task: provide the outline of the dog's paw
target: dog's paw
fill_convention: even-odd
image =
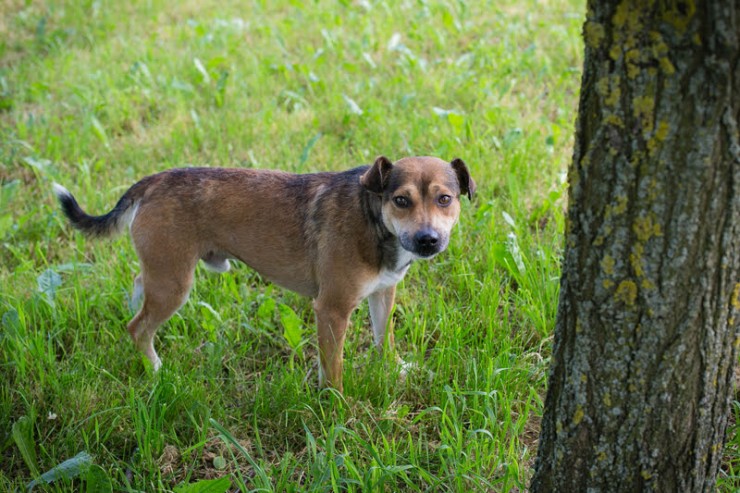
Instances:
[[[414,362],[409,362],[399,358],[398,359],[397,363],[399,367],[399,378],[403,381],[405,381],[406,377],[413,371],[417,370],[419,365]]]
[[[153,358],[145,354],[141,354],[141,360],[147,374],[155,375],[159,372],[163,365],[161,359],[155,353]]]

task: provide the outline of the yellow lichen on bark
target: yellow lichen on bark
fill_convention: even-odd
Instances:
[[[680,33],[684,33],[696,12],[696,8],[694,0],[671,0],[660,2],[660,4],[663,8],[662,14],[662,18],[676,29]]]
[[[612,20],[613,25],[618,29],[622,29],[626,28],[628,31],[633,33],[640,29],[642,25],[641,19],[643,10],[650,5],[652,1],[637,2],[630,0],[624,0],[618,5]]]
[[[643,257],[644,247],[639,243],[634,245],[629,257],[631,266],[633,271],[638,278],[641,278],[645,276],[643,265]]]
[[[614,273],[615,261],[613,257],[607,254],[601,261],[601,265],[603,272],[607,275],[611,275]]]
[[[608,76],[601,79],[596,83],[596,89],[598,94],[602,96],[604,103],[607,107],[613,108],[617,106],[621,96],[620,80],[618,76],[611,75],[613,76]]]
[[[672,75],[676,71],[675,67],[668,57],[663,57],[658,60],[659,62],[660,67],[664,74],[668,75]]]
[[[615,215],[619,215],[624,213],[627,208],[628,200],[627,196],[623,195],[616,196],[616,204],[607,206],[605,212],[605,217],[608,219]]]
[[[605,125],[611,125],[617,127],[623,130],[625,126],[623,120],[617,115],[612,113],[605,116],[604,121]]]
[[[639,75],[640,69],[640,64],[642,60],[643,56],[638,48],[633,48],[625,52],[625,61],[627,70],[627,74],[630,79],[635,79]]]
[[[573,418],[573,425],[578,425],[582,420],[585,415],[585,414],[581,405],[578,405],[575,411]]]
[[[670,126],[668,122],[664,120],[660,120],[657,125],[655,132],[655,138],[660,142],[664,141],[668,135],[670,128]]]
[[[665,140],[669,134],[670,128],[669,123],[663,120],[662,120],[657,123],[653,136],[648,140],[647,146],[649,155],[653,156],[658,149],[660,149],[661,145]]]
[[[644,277],[641,281],[641,287],[645,290],[655,289],[655,284],[650,280]],[[649,313],[650,317],[651,316],[653,314]]]
[[[624,303],[626,305],[630,306],[634,305],[637,295],[638,290],[637,286],[634,281],[628,280],[622,280],[618,286],[614,295],[616,301]]]
[[[651,213],[650,215],[637,217],[633,224],[633,231],[639,241],[644,243],[654,236],[662,236],[662,229],[659,223],[655,220],[655,216]]]
[[[662,35],[656,31],[650,31],[649,37],[652,44],[651,49],[653,58],[658,61],[660,67],[664,74],[671,75],[675,72],[675,67],[668,56],[669,48],[663,39]]]
[[[605,30],[602,24],[591,21],[587,21],[584,28],[584,36],[586,44],[591,47],[596,49],[600,47],[601,44],[605,37]]]
[[[653,97],[647,96],[635,96],[632,101],[633,107],[633,116],[640,121],[644,135],[646,135],[653,130],[655,101]]]
[[[652,5],[653,1],[637,2],[626,0],[618,5],[611,20],[615,31],[612,45],[609,51],[609,55],[612,60],[617,61],[624,55],[624,62],[628,78],[633,79],[639,75],[641,66],[646,58],[641,52],[638,46],[639,33],[643,28],[642,19],[645,13]]]
[[[735,309],[740,310],[740,282],[739,282],[735,284],[733,291],[732,297],[731,299],[732,305]]]

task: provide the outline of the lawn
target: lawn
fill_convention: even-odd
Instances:
[[[544,396],[556,309],[566,196],[565,172],[570,161],[581,69],[584,2],[572,0],[499,2],[353,1],[81,1],[31,2],[8,0],[0,11],[0,491],[21,489],[39,475],[71,459],[47,476],[49,491],[199,491],[197,481],[225,478],[199,486],[266,491],[509,491],[524,488],[531,474]],[[340,170],[372,162],[380,153],[394,160],[412,154],[464,159],[478,185],[478,194],[464,208],[448,251],[431,262],[417,262],[398,288],[398,305],[393,315],[399,355],[417,366],[402,380],[398,365],[374,352],[366,304],[354,314],[345,353],[345,395],[317,388],[315,325],[309,300],[269,284],[243,264],[220,276],[199,267],[190,301],[158,333],[157,347],[165,367],[155,375],[131,342],[124,326],[134,313],[128,301],[138,262],[127,235],[111,240],[88,240],[66,224],[52,193],[53,181],[66,185],[89,213],[106,213],[128,187],[143,176],[172,167],[213,166],[276,168],[297,172]]]

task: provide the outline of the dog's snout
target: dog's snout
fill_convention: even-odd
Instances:
[[[436,246],[439,241],[439,234],[433,230],[429,229],[427,230],[422,230],[416,233],[414,240],[419,247],[426,249],[428,249]]]
[[[446,242],[439,232],[431,228],[426,228],[418,231],[412,236],[413,247],[408,249],[422,257],[429,257],[435,255],[445,248]]]

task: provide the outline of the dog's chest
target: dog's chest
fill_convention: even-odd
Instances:
[[[397,255],[397,260],[394,266],[390,268],[382,267],[376,277],[369,279],[363,290],[363,298],[368,296],[374,293],[388,288],[394,286],[401,281],[407,272],[410,265],[417,257],[413,254],[400,248]]]

